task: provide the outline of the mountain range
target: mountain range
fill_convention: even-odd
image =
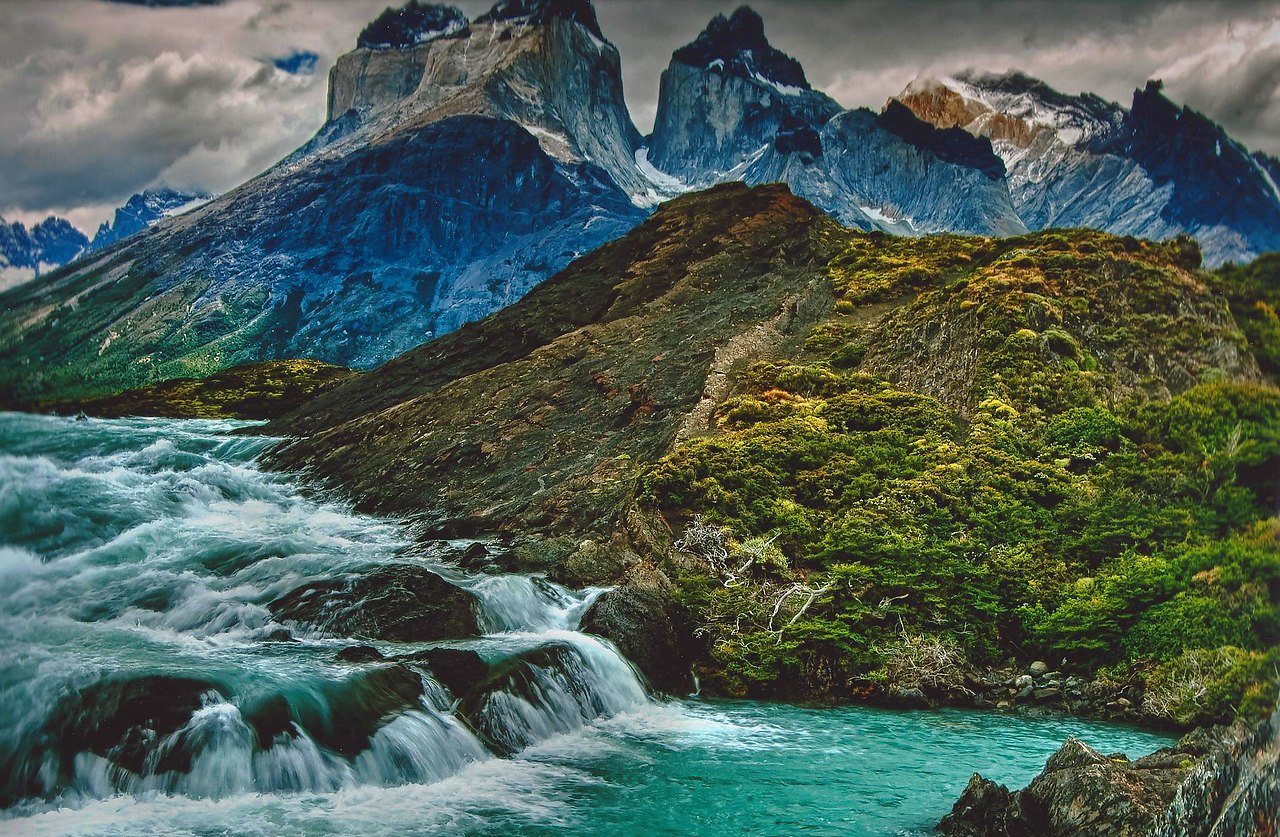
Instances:
[[[913,236],[944,231],[1003,237],[1054,226],[1082,226],[1157,239],[1196,237],[1209,266],[1280,248],[1280,197],[1275,159],[1250,153],[1203,116],[1169,102],[1155,82],[1136,92],[1130,109],[1090,95],[1068,96],[1018,74],[917,80],[879,111],[845,108],[810,85],[799,62],[768,44],[762,19],[748,7],[714,19],[691,43],[675,51],[662,79],[654,131],[646,138],[634,127],[623,98],[619,54],[602,31],[589,0],[503,0],[472,22],[456,9],[413,1],[374,20],[330,71],[327,121],[309,142],[255,180],[113,247],[92,251],[47,278],[0,295],[0,351],[13,360],[0,375],[0,402],[95,395],[175,377],[203,376],[240,363],[297,356],[366,369],[510,304],[576,258],[628,232],[666,199],[725,181],[781,182],[847,227]]]
[[[105,247],[143,230],[162,219],[208,199],[208,195],[168,189],[157,189],[135,194],[122,206],[116,209],[112,220],[101,223],[92,240],[63,217],[49,216],[29,229],[19,222],[8,223],[0,218],[0,289],[25,281],[69,263],[83,255]]]

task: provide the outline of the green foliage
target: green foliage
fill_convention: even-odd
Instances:
[[[1226,717],[1264,692],[1270,676],[1261,661],[1280,640],[1280,523],[1274,516],[1280,484],[1280,389],[1212,374],[1169,398],[1165,383],[1116,369],[1116,359],[1154,351],[1191,371],[1233,332],[1177,315],[1178,298],[1205,292],[1186,241],[1155,244],[1086,231],[1060,231],[1006,240],[857,236],[830,267],[841,306],[803,341],[797,358],[755,364],[741,376],[739,392],[719,408],[720,434],[684,443],[641,475],[641,498],[676,519],[699,513],[746,544],[769,538],[786,562],[726,590],[710,580],[679,582],[709,638],[707,670],[734,694],[785,694],[822,659],[827,675],[852,690],[916,659],[921,648],[978,665],[1021,654],[1063,659],[1078,669],[1151,667],[1171,719]],[[912,380],[917,341],[897,345],[889,327],[945,321],[944,309],[965,320],[955,333],[974,340],[951,349],[972,352],[972,387],[948,402],[859,370],[895,369]],[[821,592],[794,622],[769,617],[783,579]],[[901,300],[872,334],[845,314],[871,302]],[[1194,668],[1208,685],[1193,698],[1178,690]],[[1115,296],[1128,308],[1099,308],[1098,300]]]
[[[1246,266],[1229,265],[1217,272],[1218,284],[1229,300],[1232,313],[1244,333],[1250,348],[1262,369],[1274,376],[1280,374],[1280,317],[1276,314],[1280,306],[1280,253],[1268,253]]]
[[[853,237],[844,251],[832,261],[831,270],[837,293],[846,301],[860,303],[888,300],[942,282],[970,263],[972,252],[983,243],[982,239],[950,235],[936,235],[921,239],[899,238],[876,232]]]

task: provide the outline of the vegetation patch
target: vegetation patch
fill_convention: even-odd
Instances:
[[[851,699],[904,679],[928,687],[963,688],[963,673],[1015,660],[1045,659],[1087,676],[1113,665],[1145,673],[1148,715],[1183,725],[1260,711],[1275,691],[1280,633],[1280,393],[1253,364],[1252,347],[1265,369],[1266,316],[1241,330],[1215,289],[1238,274],[1256,278],[1240,299],[1274,292],[1274,273],[1233,267],[1216,276],[1196,271],[1183,243],[1154,244],[1087,231],[1056,231],[1002,241],[946,236],[911,239],[858,235],[828,266],[841,303],[800,342],[792,358],[751,365],[716,413],[718,433],[686,442],[640,474],[640,500],[676,524],[716,529],[726,558],[687,545],[677,582],[701,640],[703,681],[730,694]],[[738,561],[761,542],[777,554],[767,561]],[[863,323],[863,305],[906,300]]]

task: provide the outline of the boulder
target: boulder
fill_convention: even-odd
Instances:
[[[354,645],[343,649],[335,655],[335,661],[347,663],[361,663],[381,661],[385,659],[384,655],[373,646],[365,645]]]
[[[135,773],[141,772],[148,756],[160,740],[184,726],[194,711],[201,707],[206,693],[217,691],[217,685],[205,679],[152,675],[131,678],[116,676],[107,678],[59,700],[45,723],[45,732],[53,749],[62,756],[66,765],[80,751],[94,752]],[[174,769],[184,769],[182,765],[174,765]]]
[[[406,710],[420,708],[423,686],[420,674],[405,666],[387,665],[370,670],[363,670],[339,681],[326,683],[317,695],[320,700],[299,702],[289,706],[289,717],[306,730],[317,743],[326,748],[351,758],[367,748],[369,739],[384,725]],[[254,725],[262,741],[261,725],[255,719]]]
[[[412,642],[470,637],[480,635],[474,596],[425,568],[405,563],[380,567],[367,575],[309,583],[290,592],[269,605],[276,619],[301,623],[328,633],[365,639]]]
[[[686,691],[692,686],[689,636],[684,610],[675,599],[673,586],[661,571],[647,561],[632,566],[623,585],[601,595],[584,614],[581,624],[582,631],[600,636],[613,642],[622,654],[642,671],[654,687],[672,693]]]
[[[1047,664],[1042,661],[1034,661],[1029,667],[1028,671],[1033,676],[1038,677],[1047,673],[1049,669]]]
[[[989,835],[1002,835],[1011,833],[1005,827],[1006,815],[1013,799],[1009,789],[974,773],[969,781],[959,800],[955,804],[951,812],[938,825],[939,832],[954,837],[985,837]]]

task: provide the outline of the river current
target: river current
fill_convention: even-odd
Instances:
[[[409,540],[402,526],[302,493],[290,476],[261,472],[254,460],[273,440],[232,435],[238,423],[209,421],[86,420],[0,413],[0,805],[0,834],[361,835],[512,834],[892,835],[928,833],[975,771],[1015,787],[1025,784],[1069,734],[1107,752],[1147,753],[1169,742],[1162,736],[1117,725],[963,711],[901,712],[855,707],[834,709],[654,696],[610,644],[575,629],[598,590],[572,591],[536,577],[472,575]],[[425,644],[359,641],[274,618],[270,604],[304,585],[363,575],[392,564],[426,568],[475,595],[482,637]],[[512,673],[460,701],[427,665],[405,660],[437,646],[474,651],[492,671]],[[342,660],[336,655],[355,644],[375,646],[387,659]]]

